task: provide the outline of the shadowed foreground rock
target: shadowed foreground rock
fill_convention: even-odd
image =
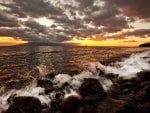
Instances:
[[[38,80],[37,83],[37,87],[40,87],[45,88],[45,94],[48,94],[54,90],[53,85],[53,84],[50,80],[46,79],[41,79],[43,80]]]
[[[88,78],[90,79],[85,79],[80,88],[79,87],[79,92],[82,97],[86,97],[94,95],[95,96],[96,95],[102,98],[105,98],[107,94],[106,93],[102,87],[102,86],[97,79],[96,79]]]
[[[81,101],[79,97],[71,96],[66,99],[63,100],[65,101],[62,101],[61,105],[60,103],[60,109],[61,113],[78,113],[79,111],[80,106],[81,102]]]
[[[96,79],[91,78],[85,79],[84,80],[82,84],[77,91],[80,95],[82,97],[74,96],[70,96],[64,99],[64,94],[63,90],[61,90],[57,91],[55,88],[52,90],[56,90],[56,94],[54,98],[52,100],[50,104],[51,107],[49,108],[45,104],[45,109],[41,103],[37,98],[31,97],[14,97],[17,95],[13,95],[8,99],[8,103],[10,104],[9,108],[4,112],[7,113],[150,113],[150,71],[144,71],[138,73],[136,78],[129,79],[125,79],[116,77],[111,74],[112,80],[114,84],[110,87],[110,90],[106,93],[103,88],[99,81]],[[48,80],[39,80],[37,85],[46,89],[51,89],[53,88],[53,84]]]
[[[4,113],[41,113],[42,107],[41,103],[37,98],[31,97],[15,97],[13,100],[13,101],[6,112]]]

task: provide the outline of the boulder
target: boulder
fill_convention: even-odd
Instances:
[[[149,81],[150,79],[150,71],[144,71],[137,73],[138,80],[141,82],[142,81]]]
[[[102,98],[97,95],[90,95],[92,96],[83,97],[82,100],[82,104],[90,104],[88,105],[93,104],[94,104],[100,101],[101,99]]]
[[[126,101],[122,100],[117,100],[109,98],[107,98],[99,102],[96,109],[96,113],[115,113],[119,110],[123,108],[127,103]],[[128,113],[127,111],[126,113]]]
[[[62,92],[57,92],[53,100],[51,101],[50,106],[51,106],[49,111],[50,113],[54,113],[58,111],[59,111],[60,105],[60,104],[63,100],[64,96],[64,93]]]
[[[142,113],[139,108],[134,105],[135,104],[129,103],[126,105],[121,109],[116,112],[117,113]]]
[[[45,88],[45,94],[49,94],[50,92],[54,90],[53,83],[48,79],[41,79],[37,81],[37,87],[40,87]]]
[[[96,106],[92,105],[90,105],[84,104],[82,108],[81,113],[96,113]]]
[[[120,89],[120,85],[118,83],[114,83],[110,88],[108,92],[107,92],[110,97],[113,98],[118,98],[118,96],[121,92]]]
[[[77,113],[79,110],[81,102],[80,98],[75,96],[71,96],[63,100],[61,104],[60,105],[60,109],[61,113]]]
[[[13,100],[13,101],[9,107],[5,112],[6,113],[41,113],[42,107],[41,103],[37,98],[25,96],[21,96],[23,97],[15,97]]]
[[[102,98],[105,98],[107,95],[102,86],[97,79],[89,78],[87,79],[85,79],[79,89],[79,92],[82,97],[86,97],[94,95],[96,95]]]
[[[45,75],[46,77],[50,79],[54,79],[55,75],[58,75],[56,73],[52,72],[53,73],[49,73]]]
[[[135,100],[139,102],[146,103],[144,102],[149,102],[150,100],[150,96],[149,98],[150,92],[150,86],[146,86],[146,87],[138,91],[135,96]]]

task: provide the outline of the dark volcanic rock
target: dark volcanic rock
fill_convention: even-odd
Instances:
[[[144,81],[149,81],[150,79],[150,71],[144,71],[137,73],[137,75],[139,82]]]
[[[111,82],[116,82],[119,75],[117,74],[112,73],[108,73],[103,76],[109,79],[113,81]]]
[[[41,103],[37,98],[31,97],[27,97],[23,96],[25,97],[15,97],[13,100],[13,101],[6,112],[4,113],[41,113],[42,107]]]
[[[46,77],[50,79],[54,79],[55,75],[58,75],[55,73],[49,73],[45,75]]]
[[[123,108],[127,103],[126,101],[122,100],[117,100],[109,98],[107,98],[99,102],[97,106],[96,113],[115,113],[119,110]],[[128,113],[127,111],[126,113]]]
[[[43,79],[45,80],[38,80],[37,82],[37,86],[40,87],[45,88],[45,93],[47,94],[52,91],[54,90],[53,85],[53,83],[49,80],[47,79]]]
[[[80,93],[82,97],[86,97],[94,95],[97,95],[102,98],[105,98],[107,94],[106,93],[102,87],[102,86],[97,79],[96,79],[88,78],[90,79],[85,79],[80,88],[79,89],[79,93]]]
[[[107,92],[110,97],[113,98],[118,98],[118,95],[121,93],[120,86],[118,83],[114,83],[110,88],[111,89]]]
[[[92,96],[83,97],[82,99],[82,103],[85,104],[94,104],[100,101],[102,98],[97,95],[90,95]]]
[[[54,113],[58,111],[59,111],[60,107],[60,103],[62,102],[64,97],[64,93],[60,92],[57,92],[55,96],[55,99],[52,100],[50,104],[52,104],[49,106],[51,106],[49,111],[51,112],[49,113]]]
[[[139,102],[145,103],[146,102],[150,102],[150,86],[144,86],[146,87],[142,89],[137,92],[135,96],[135,100]]]
[[[80,113],[96,113],[96,106],[95,105],[91,106],[93,105],[89,105],[85,104],[84,106],[83,104],[82,112]]]
[[[137,106],[138,108],[141,112],[142,113],[150,113],[150,103],[148,101],[147,103],[141,104]]]
[[[71,96],[63,100],[61,104],[60,105],[60,109],[61,113],[77,113],[79,110],[79,106],[80,108],[81,101],[79,97]]]
[[[139,108],[137,108],[134,104],[130,103],[129,103],[126,105],[121,109],[116,112],[117,113],[142,113]]]

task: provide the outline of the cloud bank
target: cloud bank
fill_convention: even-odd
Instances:
[[[118,32],[125,30],[128,31],[119,35],[113,35],[113,38],[124,38],[127,36],[148,37],[150,34],[150,27],[148,27],[150,20],[150,6],[149,8],[150,0],[128,0],[124,1],[118,0],[27,0],[23,1],[17,0],[0,0],[0,36],[7,36],[18,37],[22,38],[27,41],[60,42],[68,40],[71,40],[73,36],[85,37],[89,36],[96,35],[100,36],[100,38],[111,38],[107,35]],[[137,22],[143,25],[144,29],[140,29],[138,24],[134,25],[131,23],[137,23]],[[46,24],[44,23],[45,19],[48,20]]]

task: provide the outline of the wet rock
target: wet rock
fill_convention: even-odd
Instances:
[[[50,107],[51,106],[49,111],[50,113],[54,113],[58,111],[59,111],[60,105],[60,104],[62,101],[64,97],[64,93],[62,92],[57,92],[54,98],[51,102],[50,105],[51,103]]]
[[[50,79],[54,79],[55,75],[58,75],[55,73],[49,73],[45,75],[46,77]]]
[[[117,100],[109,98],[107,98],[99,102],[96,109],[96,113],[115,113],[122,108],[127,104],[127,102],[122,100]]]
[[[86,97],[94,95],[97,95],[101,97],[101,98],[105,98],[107,95],[103,88],[102,87],[102,86],[97,79],[88,78],[90,79],[85,79],[79,89],[79,92],[82,97]]]
[[[96,113],[96,106],[92,105],[88,105],[87,104],[83,105],[81,112],[82,113]]]
[[[128,81],[126,82],[125,82],[120,85],[120,89],[122,90],[127,89],[133,89],[134,88],[134,84],[132,82]]]
[[[150,113],[150,103],[148,101],[147,103],[138,105],[139,106],[137,106],[139,110],[140,108],[141,113]]]
[[[136,78],[132,78],[130,79],[120,79],[116,82],[120,85],[121,97],[123,97],[124,99],[131,100],[132,99],[134,95],[134,91],[137,90],[139,83],[138,83]],[[130,99],[127,99],[128,98]]]
[[[135,98],[136,101],[144,103],[145,102],[150,102],[150,96],[149,98],[150,92],[150,87],[148,86],[146,87],[145,88],[140,90],[136,93]]]
[[[33,97],[28,97],[25,96],[21,97],[15,97],[13,100],[13,104],[12,102],[8,109],[5,113],[41,113],[42,107],[41,103],[38,99]]]
[[[11,95],[7,100],[8,104],[12,104],[14,99],[17,95],[15,94]]]
[[[37,83],[37,87],[40,87],[45,88],[45,93],[48,94],[52,91],[54,90],[53,84],[50,80],[46,79],[40,79],[42,80],[38,80]]]
[[[102,98],[97,95],[90,95],[92,96],[83,97],[82,99],[82,103],[85,104],[94,104],[100,101],[101,99]]]
[[[139,86],[141,87],[139,88],[144,88],[146,86],[150,86],[150,81],[144,81],[146,82],[141,82]]]
[[[116,112],[117,113],[141,113],[140,109],[135,106],[134,104],[130,103],[129,103],[126,105],[121,109]]]
[[[116,82],[119,75],[117,74],[112,73],[108,73],[104,75],[106,78],[110,79],[114,82]]]
[[[117,83],[119,83],[121,85],[127,82],[129,82],[133,84],[137,84],[138,82],[137,83],[137,78],[123,79],[125,78],[119,77],[117,81]]]
[[[141,81],[149,81],[150,79],[150,71],[143,71],[138,73],[137,74],[138,80]]]
[[[121,93],[120,86],[118,83],[114,83],[110,88],[108,92],[107,92],[110,97],[113,98],[118,98],[118,95]]]
[[[120,100],[133,101],[134,97],[135,96],[134,91],[129,92],[131,93],[122,93],[122,94],[118,96],[119,101]]]
[[[60,109],[61,113],[78,113],[81,102],[80,98],[75,96],[71,96],[63,100],[61,104],[60,105]]]

